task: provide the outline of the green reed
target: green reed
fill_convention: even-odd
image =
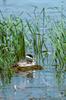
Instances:
[[[55,61],[57,70],[61,70],[59,69],[64,70],[65,70],[66,63],[65,65],[66,61],[66,53],[65,49],[64,44],[66,45],[64,42],[65,40],[66,35],[66,31],[64,26],[65,25],[63,20],[63,22],[59,21],[58,23],[53,23],[52,27],[53,25],[52,29],[51,27],[49,34],[50,33],[49,37],[53,46],[54,50],[54,54],[53,59]]]
[[[2,77],[3,76],[2,80],[4,77],[5,79],[5,76],[10,78],[10,77],[13,73],[12,74],[13,69],[12,71],[12,65],[20,60],[25,58],[25,46],[24,31],[24,25],[22,19],[18,18],[19,17],[14,17],[14,19],[11,15],[10,17],[5,19],[4,21],[4,19],[0,20],[0,73],[3,74],[3,73],[5,74],[0,76]]]
[[[10,17],[6,18],[5,19],[3,15],[1,11],[2,19],[0,21],[0,70],[2,74],[1,74],[2,79],[4,80],[5,76],[6,74],[6,78],[8,78],[7,76],[11,77],[12,73],[13,74],[11,69],[13,64],[25,58],[25,53],[27,50],[28,47],[30,53],[30,49],[31,49],[37,59],[38,62],[36,63],[41,64],[43,63],[45,58],[48,54],[48,49],[49,49],[46,44],[46,41],[48,41],[48,38],[51,42],[52,46],[54,50],[53,55],[53,60],[57,66],[57,69],[62,69],[62,70],[66,68],[62,66],[66,66],[65,64],[66,60],[66,55],[65,57],[66,51],[65,53],[66,49],[66,31],[64,26],[64,24],[65,26],[64,21],[60,21],[56,23],[54,21],[53,24],[50,22],[51,23],[50,28],[48,23],[47,21],[46,23],[46,19],[49,21],[48,18],[46,18],[45,13],[45,9],[43,7],[42,11],[37,14],[36,10],[34,10],[34,16],[31,16],[29,20],[27,18],[26,21],[21,19],[21,18],[14,16],[10,15]],[[49,27],[50,29],[46,32],[45,31],[45,27],[47,28]],[[47,33],[48,31],[49,35],[47,37]],[[10,81],[6,79],[5,79],[5,80]],[[41,60],[42,58],[42,62]],[[4,71],[4,75],[3,73]]]
[[[45,25],[44,24],[45,24],[45,11],[44,11],[44,7],[41,12],[40,12],[37,14],[36,9],[34,9],[34,16],[33,17],[31,15],[30,20],[26,20],[26,23],[27,23],[28,29],[30,33],[31,39],[32,39],[32,49],[33,49],[36,58],[36,56],[39,62],[38,63],[40,63],[40,59],[43,59],[43,62],[44,62],[44,57],[45,57],[45,55],[43,55],[43,53],[45,54],[46,52],[48,52],[48,48],[46,47],[45,35],[46,35],[44,30],[45,30],[44,27]],[[45,52],[44,52],[45,51]]]

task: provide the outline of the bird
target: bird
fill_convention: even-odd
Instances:
[[[15,67],[19,66],[19,68],[24,66],[28,67],[26,66],[32,66],[36,64],[36,62],[34,56],[31,54],[27,54],[26,53],[25,58],[24,60],[20,60],[20,61],[13,65],[13,67]]]

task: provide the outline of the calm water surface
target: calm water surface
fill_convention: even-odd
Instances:
[[[9,15],[9,14],[12,14],[12,13],[17,15],[19,15],[19,13],[21,13],[23,10],[24,12],[30,12],[31,13],[33,12],[33,8],[34,6],[37,6],[40,11],[42,8],[61,7],[63,5],[64,11],[66,11],[66,1],[65,0],[0,0],[0,9],[4,13],[5,16],[6,14]],[[63,2],[62,1],[63,1]],[[62,2],[62,3],[61,2]]]
[[[45,70],[43,71],[34,71],[27,74],[21,75],[15,75],[12,79],[10,84],[5,86],[4,88],[0,89],[0,98],[1,98],[0,100],[66,100],[66,78],[66,74],[62,73],[62,77],[60,74],[60,77],[56,77],[57,72],[56,74],[53,70],[49,71],[51,70]],[[15,88],[16,85],[16,90]],[[65,78],[63,78],[64,76]]]

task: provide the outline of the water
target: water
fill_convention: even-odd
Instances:
[[[64,13],[65,15],[66,8],[65,3],[66,5],[66,1],[64,0],[26,0],[28,1],[23,0],[17,1],[19,0],[0,0],[0,10],[5,14],[3,15],[8,15],[13,14],[20,15],[20,14],[22,11],[32,13],[33,11],[33,9],[36,5],[40,11],[43,7],[44,8],[48,9],[49,13],[50,13],[49,9],[51,8],[53,11],[53,7],[57,7],[61,8],[62,5],[64,9]],[[62,3],[62,1],[63,1],[63,2]],[[57,11],[56,10],[56,12],[57,12]]]
[[[22,73],[24,74],[20,75],[22,74],[16,75],[13,77],[12,78],[11,82],[10,84],[5,86],[5,88],[1,89],[0,90],[0,98],[2,98],[2,100],[66,100],[66,87],[65,89],[66,85],[66,79],[65,79],[61,77],[59,78],[61,78],[60,81],[61,80],[59,84],[56,83],[59,81],[59,80],[56,76],[55,74],[58,74],[56,73],[55,72],[51,70],[52,71],[46,70],[42,70],[44,71],[36,71],[30,72],[26,74]],[[66,74],[62,74],[64,75],[65,78],[66,76]],[[16,90],[15,88],[16,85]]]
[[[66,73],[63,73],[55,71],[54,67],[49,65],[50,64],[50,60],[49,59],[50,57],[52,61],[51,55],[49,55],[51,56],[45,60],[45,64],[44,66],[46,65],[48,68],[44,70],[39,71],[35,71],[26,73],[17,74],[12,77],[11,82],[12,83],[8,84],[5,86],[1,88],[0,89],[0,100],[66,100]],[[19,16],[22,11],[31,13],[33,12],[33,6],[37,6],[39,11],[44,7],[47,9],[47,14],[50,14],[50,15],[55,16],[60,16],[60,14],[58,13],[54,13],[56,14],[52,13],[51,14],[50,13],[51,10],[53,13],[52,8],[50,11],[49,8],[56,7],[61,7],[62,3],[60,2],[63,0],[19,0],[21,1],[17,0],[0,0],[0,10],[3,12],[4,16],[9,16],[10,14],[14,14],[18,16]],[[64,10],[66,10],[66,5],[65,7],[66,2],[65,0],[63,4]],[[2,85],[1,81],[0,84],[1,85]]]

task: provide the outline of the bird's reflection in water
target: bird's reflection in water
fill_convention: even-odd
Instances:
[[[36,72],[34,71],[30,71],[32,72],[28,72],[26,75],[26,78],[25,79],[20,81],[19,79],[20,82],[17,83],[13,85],[14,94],[16,95],[16,92],[19,90],[25,90],[27,88],[25,87],[30,87],[34,82],[34,80],[36,76]],[[30,86],[30,84],[31,84],[31,85]]]
[[[28,78],[26,79],[30,82],[28,83],[33,83],[33,79],[35,78],[35,72],[29,72],[26,77]]]
[[[33,78],[33,72],[31,72],[27,74],[27,78]]]

